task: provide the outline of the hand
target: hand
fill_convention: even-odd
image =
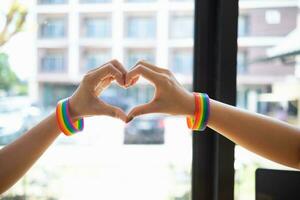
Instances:
[[[148,80],[154,85],[155,89],[155,93],[154,97],[150,102],[136,107],[129,112],[127,122],[131,121],[135,117],[145,114],[154,113],[163,113],[173,115],[194,115],[194,111],[195,107],[194,98],[193,94],[188,91],[176,80],[174,76],[168,69],[160,68],[143,61],[140,61],[127,73],[125,81],[125,86],[129,87],[135,84],[140,76],[142,76]]]
[[[97,68],[90,71],[85,75],[78,88],[70,98],[70,112],[71,116],[75,119],[80,117],[84,117],[96,115],[105,115],[118,118],[124,121],[128,120],[127,119],[127,115],[119,108],[108,104],[104,102],[98,98],[102,91],[106,88],[111,84],[113,80],[116,80],[119,85],[124,87],[126,71],[122,65],[117,60],[113,60]]]

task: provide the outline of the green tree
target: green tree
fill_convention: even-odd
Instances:
[[[8,57],[6,54],[2,53],[0,53],[0,90],[9,91],[13,86],[14,85],[18,83],[18,79],[15,73],[10,69],[8,61]]]
[[[27,12],[26,8],[22,5],[20,4],[18,0],[14,0],[11,5],[7,13],[4,18],[5,22],[3,27],[0,31],[0,47],[7,43],[13,36],[22,30],[26,20]],[[8,56],[4,53],[0,53],[0,91],[3,90],[8,93],[13,87],[18,87],[20,88],[25,86],[21,84],[16,75],[11,69],[8,60]]]

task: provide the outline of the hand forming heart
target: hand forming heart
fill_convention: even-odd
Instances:
[[[80,85],[73,95],[70,98],[71,115],[75,118],[97,115],[106,115],[118,118],[126,122],[130,121],[135,117],[145,114],[154,113],[161,113],[175,115],[194,115],[194,96],[178,83],[178,82],[170,71],[166,69],[157,67],[144,61],[139,61],[128,73],[118,60],[113,60],[98,68],[90,71],[85,75]],[[140,76],[144,77],[154,85],[155,89],[155,94],[152,100],[148,103],[135,107],[129,112],[128,116],[119,108],[108,104],[99,99],[98,97],[102,91],[110,85],[115,79],[119,85],[125,89],[136,84]]]

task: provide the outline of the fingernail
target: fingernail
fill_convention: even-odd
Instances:
[[[132,86],[134,84],[134,80],[131,80],[129,85]]]
[[[133,120],[133,116],[129,116],[127,120],[127,124],[128,123]]]

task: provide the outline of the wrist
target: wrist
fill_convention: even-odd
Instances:
[[[70,97],[69,100],[69,108],[70,118],[71,116],[72,120],[76,120],[80,118],[81,117],[82,117],[80,113],[77,108],[76,103],[74,99],[74,97]]]
[[[186,115],[191,116],[193,116],[195,113],[195,98],[192,92],[189,92],[187,96],[187,102],[186,100],[187,104],[187,107],[186,105],[187,110],[186,111]]]

